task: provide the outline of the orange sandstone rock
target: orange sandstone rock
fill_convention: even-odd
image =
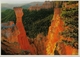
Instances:
[[[33,54],[34,53],[33,49],[30,44],[28,40],[28,36],[27,38],[26,34],[22,21],[23,12],[21,7],[15,7],[14,9],[16,16],[16,25],[20,32],[20,34],[18,36],[18,40],[22,50],[28,50]]]
[[[49,28],[49,30],[47,38],[48,38],[47,42],[46,51],[47,49],[47,54],[54,54],[54,49],[55,51],[56,44],[60,39],[59,33],[62,31],[63,31],[64,27],[63,29],[63,21],[61,19],[60,15],[61,11],[60,8],[55,8],[54,11],[54,15],[52,20],[51,25]]]

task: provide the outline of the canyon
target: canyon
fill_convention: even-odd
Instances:
[[[54,13],[53,17],[51,21],[51,25],[49,27],[48,33],[45,37],[43,34],[44,33],[40,33],[34,38],[29,38],[26,33],[22,20],[23,14],[24,16],[23,9],[20,7],[14,7],[14,11],[16,16],[16,23],[15,25],[13,21],[11,21],[6,23],[2,23],[3,26],[1,28],[1,47],[2,55],[8,54],[11,55],[77,55],[78,53],[78,49],[72,46],[66,44],[62,41],[74,41],[74,38],[69,38],[71,37],[66,38],[59,34],[62,32],[66,29],[69,27],[65,27],[64,24],[63,18],[62,18],[60,14],[61,14],[62,10],[61,8],[57,7],[54,8]],[[78,43],[73,44],[76,46],[77,44]]]

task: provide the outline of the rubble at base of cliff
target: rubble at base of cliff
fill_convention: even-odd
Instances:
[[[26,50],[26,51],[20,49],[20,45],[19,45],[17,36],[18,36],[20,32],[19,31],[17,27],[16,26],[13,21],[8,21],[10,22],[2,23],[1,26],[1,54],[4,55],[13,55],[22,54],[22,55],[26,54],[30,54],[30,52]]]

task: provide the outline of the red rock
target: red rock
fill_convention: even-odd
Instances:
[[[22,50],[31,50],[29,51],[33,54],[34,53],[33,49],[30,44],[28,40],[28,36],[27,38],[26,34],[22,21],[23,11],[22,13],[22,8],[18,7],[14,8],[14,9],[16,16],[16,25],[20,32],[20,34],[18,36],[18,40]]]
[[[62,30],[63,32],[64,27],[63,29],[63,21],[62,21],[60,16],[61,10],[60,8],[55,8],[54,11],[54,16],[52,20],[51,25],[49,28],[48,37],[47,35],[48,40],[47,41],[46,48],[47,54],[54,54],[55,46],[55,45],[60,39],[60,35],[59,34]]]

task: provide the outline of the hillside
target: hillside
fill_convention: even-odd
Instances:
[[[7,11],[1,12],[1,22],[6,22],[11,20],[15,22],[15,18],[16,20],[15,16],[14,11],[10,9],[5,10]]]
[[[23,9],[24,14],[23,18],[23,22],[27,35],[32,38],[36,37],[37,34],[43,32],[44,32],[45,36],[47,34],[49,23],[50,25],[50,20],[52,19],[53,9],[47,9],[49,10],[43,9],[39,11],[34,11],[30,12],[29,10],[25,9]],[[14,21],[16,24],[16,18],[13,10],[8,9],[8,10],[5,11],[0,14],[2,14],[1,19],[2,17],[1,22],[4,23],[2,22]],[[35,32],[36,30],[36,34]],[[35,13],[36,13],[36,14],[35,15]],[[38,30],[38,28],[39,28],[39,29]],[[42,29],[43,29],[43,30],[42,31]]]
[[[19,23],[19,25],[12,27],[12,25],[10,24],[12,22],[13,25],[13,22],[15,22],[14,24],[16,23],[15,21],[16,21],[16,17],[15,17],[15,14],[14,11],[10,9],[7,10],[1,13],[3,15],[1,17],[2,19],[1,19],[2,24],[5,24],[4,26],[1,27],[3,29],[1,30],[2,33],[1,35],[3,36],[1,38],[2,38],[2,41],[1,41],[1,52],[2,52],[2,56],[3,54],[9,54],[9,55],[12,55],[12,54],[22,54],[22,55],[25,55],[25,54],[28,55],[28,54],[32,54],[33,55],[33,54],[46,54],[45,44],[42,44],[45,43],[46,39],[45,35],[47,35],[47,32],[48,32],[48,27],[49,27],[51,20],[53,16],[53,9],[48,9],[47,11],[46,9],[43,9],[39,11],[33,11],[32,12],[26,9],[23,9],[23,13],[25,14],[23,15],[23,24],[24,24],[24,27],[26,32],[27,38],[24,38],[24,39],[17,36],[21,36],[25,34],[20,34],[21,31],[23,32],[22,30],[21,31],[19,31],[19,29],[16,28],[20,25],[20,27],[19,28],[23,28],[23,27],[21,27],[21,24]],[[24,50],[19,47],[24,47],[24,49],[26,48],[24,46],[26,46],[27,49],[29,49],[29,50]],[[29,49],[30,47],[27,47],[28,45],[25,44],[29,43],[29,46],[31,46],[31,49]],[[29,39],[26,41],[26,39]],[[20,35],[17,34],[19,33]],[[22,39],[24,40],[22,41]],[[14,47],[16,47],[15,49]],[[15,40],[18,39],[18,40]],[[14,21],[12,22],[12,21]],[[6,34],[6,33],[8,33]],[[12,46],[13,45],[13,47]],[[10,25],[11,25],[11,26]],[[7,38],[6,38],[7,37]],[[19,40],[19,41],[18,40]],[[24,41],[25,40],[25,41]],[[22,41],[22,42],[21,41]],[[41,48],[40,48],[41,47]],[[31,52],[32,51],[32,52]]]
[[[54,15],[52,19],[51,26],[50,24],[49,29],[47,37],[48,40],[47,41],[46,48],[47,54],[52,55],[52,54],[57,55],[75,55],[73,54],[78,55],[78,2],[76,1],[77,2],[73,1],[68,1],[70,2],[64,2],[61,9],[59,6],[59,2],[56,2],[57,4],[56,8],[54,10]]]

